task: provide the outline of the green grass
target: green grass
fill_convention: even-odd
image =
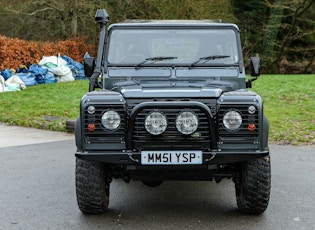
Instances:
[[[255,91],[261,95],[264,101],[265,108],[265,112],[270,122],[270,139],[271,141],[283,144],[315,144],[315,75],[263,75],[258,80],[253,83],[253,91]]]
[[[265,112],[270,122],[270,141],[277,143],[298,145],[301,144],[315,144],[315,75],[264,75],[254,82],[252,90],[260,94],[264,100]],[[28,126],[37,128],[61,131],[65,131],[65,124],[67,120],[75,120],[79,115],[79,105],[81,97],[88,91],[88,81],[84,80],[46,85],[39,85],[31,87],[19,92],[14,92],[0,93],[0,100],[1,104],[0,111],[0,122],[4,122],[12,125]]]
[[[82,97],[88,90],[88,80],[79,80],[81,81],[68,82],[53,84],[46,84],[29,87],[22,91],[1,93],[0,96],[1,105],[0,110],[0,121],[13,125],[25,126],[60,131],[65,131],[65,124],[67,120],[75,120],[79,115],[79,104]]]

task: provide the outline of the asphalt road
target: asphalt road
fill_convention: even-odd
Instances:
[[[38,130],[13,128],[0,125],[0,225],[0,229],[151,229],[287,229],[315,229],[315,147],[299,147],[271,145],[272,177],[272,187],[270,203],[266,212],[260,216],[243,215],[238,212],[236,204],[233,183],[229,180],[224,180],[218,184],[214,182],[166,182],[156,188],[148,188],[140,182],[131,181],[128,185],[121,180],[116,180],[111,183],[109,212],[102,215],[83,215],[79,210],[76,203],[74,177],[75,162],[74,155],[75,150],[74,139],[72,135]],[[21,143],[20,139],[27,140]]]

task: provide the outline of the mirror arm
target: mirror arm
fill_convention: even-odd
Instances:
[[[99,71],[94,71],[91,77],[90,78],[89,88],[89,92],[94,91],[95,87],[96,89],[97,84],[97,80],[101,72]]]
[[[258,77],[253,77],[255,78],[251,78],[246,81],[246,88],[252,88],[252,82],[258,79]]]

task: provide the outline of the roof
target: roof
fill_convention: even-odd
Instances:
[[[223,21],[219,19],[215,20],[128,20],[118,23],[110,24],[109,29],[113,27],[233,27],[238,30],[239,30],[238,26],[236,24],[230,23],[226,23]]]

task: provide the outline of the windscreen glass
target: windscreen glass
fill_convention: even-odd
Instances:
[[[168,65],[172,66],[195,65],[213,65],[217,64],[224,65],[228,65],[237,63],[239,59],[237,44],[236,33],[233,29],[196,29],[192,28],[186,29],[179,29],[175,28],[167,29],[152,29],[146,28],[138,29],[128,28],[111,30],[108,52],[108,65],[138,65],[140,62],[144,65]]]

